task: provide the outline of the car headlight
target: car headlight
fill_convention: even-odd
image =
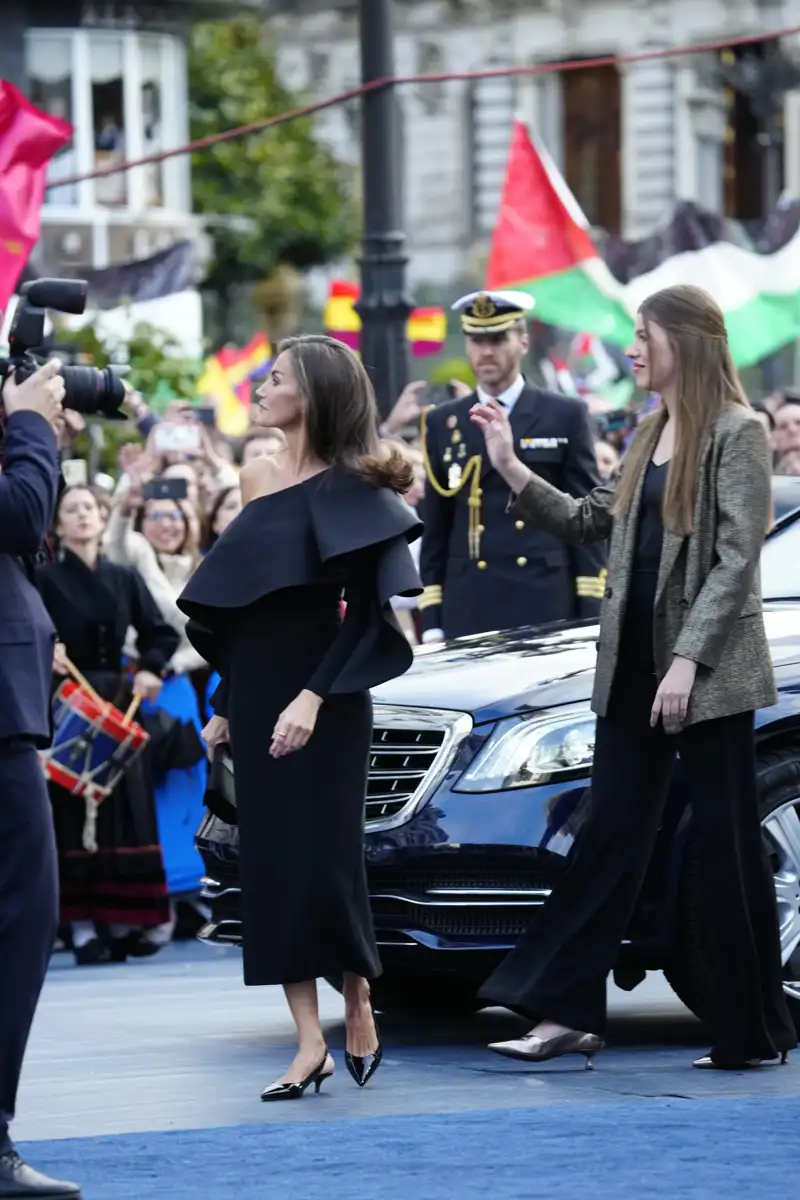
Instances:
[[[595,714],[582,707],[502,721],[454,788],[458,792],[492,792],[576,778],[591,770],[594,749],[596,720]]]

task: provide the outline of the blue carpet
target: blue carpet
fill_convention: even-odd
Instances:
[[[20,1148],[37,1167],[83,1183],[85,1200],[396,1200],[488,1200],[641,1200],[757,1200],[783,1194],[796,1174],[800,1098],[778,1100],[643,1101],[599,1107],[496,1110],[308,1124],[304,1122],[32,1143]]]

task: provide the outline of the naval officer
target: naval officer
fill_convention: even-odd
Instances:
[[[473,404],[497,400],[508,412],[518,456],[536,474],[575,497],[583,497],[599,483],[587,408],[581,399],[537,389],[524,379],[520,368],[528,346],[526,315],[535,302],[523,292],[485,291],[462,297],[452,308],[459,310],[470,362],[477,380],[477,392],[427,410],[421,428],[427,478],[420,566],[424,591],[419,604],[424,642],[553,621],[597,617],[605,583],[605,546],[573,547],[507,513],[509,489],[487,459],[480,432],[468,417]]]

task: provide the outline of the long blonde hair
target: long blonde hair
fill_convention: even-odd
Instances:
[[[663,515],[665,527],[685,535],[691,533],[700,459],[706,436],[714,420],[723,408],[730,406],[750,407],[730,353],[722,311],[712,297],[701,288],[690,285],[677,285],[654,293],[642,303],[639,312],[646,327],[651,320],[665,331],[677,363],[677,385],[676,438],[664,492]],[[656,413],[643,421],[625,457],[624,468],[616,491],[613,512],[624,516],[629,512],[639,476],[645,470],[664,420],[664,413]]]

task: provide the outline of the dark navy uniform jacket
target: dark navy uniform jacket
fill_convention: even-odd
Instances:
[[[423,631],[441,629],[448,638],[488,631],[569,619],[597,617],[605,584],[605,545],[574,547],[508,513],[509,487],[489,463],[482,432],[469,420],[469,413],[478,398],[476,394],[441,405],[427,413],[425,435],[427,478],[420,568],[424,591],[419,604]],[[526,384],[510,413],[516,454],[532,471],[560,489],[581,498],[599,484],[587,407],[582,400],[540,390]]]
[[[5,452],[0,484],[0,739],[28,737],[41,747],[50,743],[50,698],[55,630],[32,578],[33,562],[50,527],[60,485],[59,455],[55,433],[45,419],[35,412],[22,411],[8,417],[5,429]]]

